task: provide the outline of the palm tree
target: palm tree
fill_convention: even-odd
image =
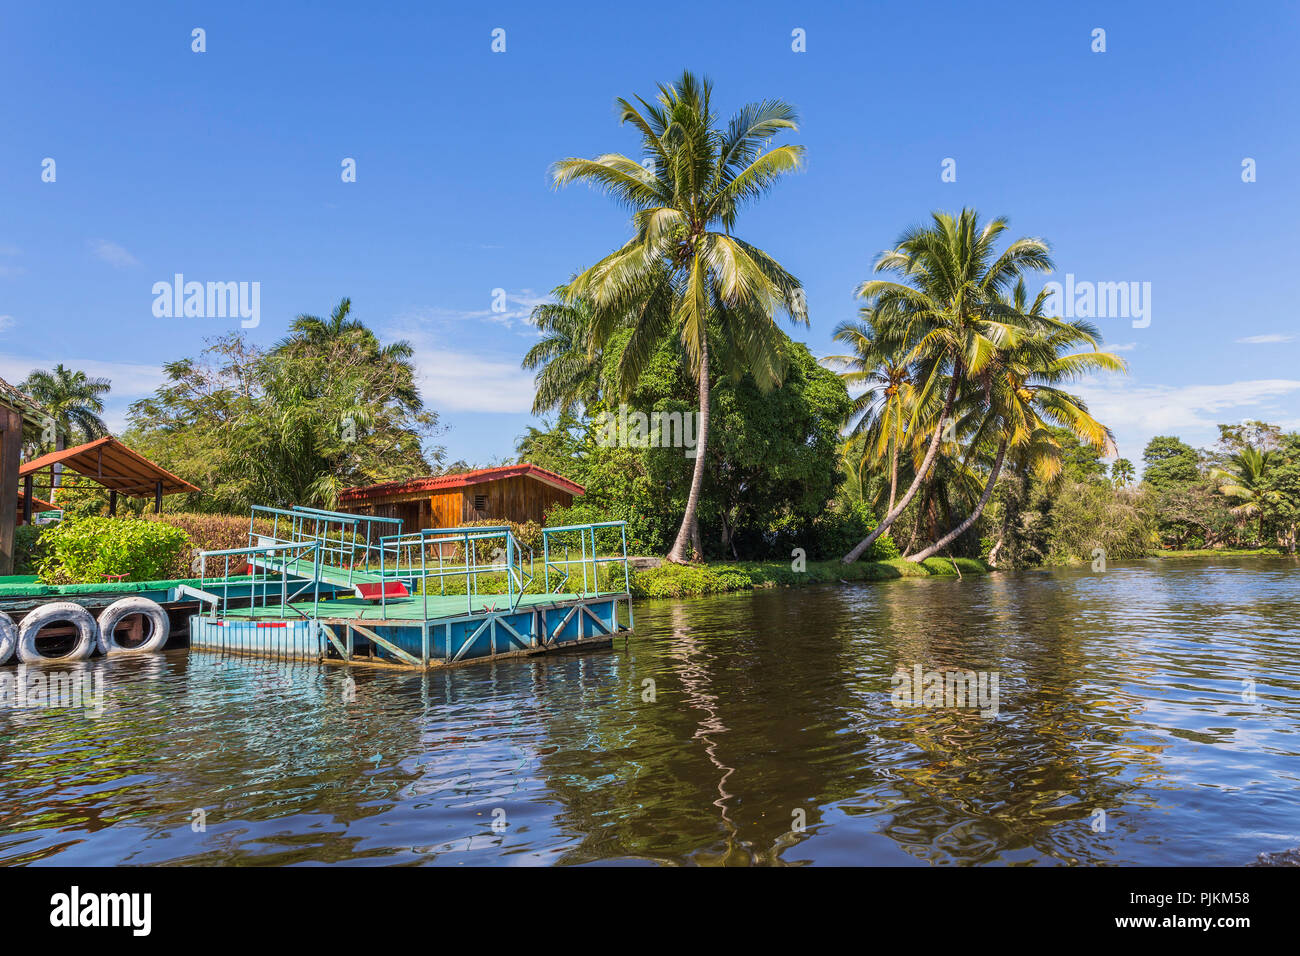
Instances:
[[[521,364],[525,370],[536,370],[534,400],[531,413],[538,415],[550,410],[557,410],[564,414],[573,414],[578,408],[592,405],[599,396],[599,380],[602,361],[599,348],[589,351],[591,312],[585,301],[571,297],[567,288],[562,285],[551,292],[557,301],[538,305],[531,311],[531,321],[544,336],[526,354]]]
[[[869,461],[888,462],[889,488],[887,511],[893,509],[897,491],[900,449],[910,433],[909,425],[915,413],[916,391],[911,380],[912,370],[907,360],[908,349],[901,343],[889,341],[876,326],[873,310],[863,308],[860,321],[845,321],[835,328],[833,338],[852,347],[852,354],[826,356],[822,361],[828,367],[839,370],[839,376],[849,389],[865,385],[865,390],[854,400],[845,423],[851,446],[861,451],[858,469],[860,483],[862,470]]]
[[[1111,477],[1118,487],[1128,487],[1134,479],[1135,475],[1135,471],[1133,463],[1129,460],[1125,458],[1118,458],[1111,464]]]
[[[880,279],[864,281],[857,291],[889,330],[889,338],[910,345],[909,364],[916,364],[921,407],[942,388],[944,396],[928,447],[909,487],[871,533],[841,559],[846,564],[857,560],[897,519],[927,479],[960,389],[983,373],[998,349],[1012,345],[1025,330],[1025,318],[1004,306],[1000,297],[1007,295],[1026,270],[1049,271],[1053,268],[1046,242],[1027,237],[1013,241],[998,255],[994,243],[1008,225],[1006,218],[996,218],[981,227],[977,212],[966,208],[956,218],[946,213],[933,213],[930,226],[913,228],[904,233],[893,250],[887,251],[876,261],[875,272],[897,272],[899,281]]]
[[[697,512],[704,473],[709,420],[710,334],[718,340],[723,359],[734,371],[748,371],[762,388],[778,386],[785,371],[785,338],[773,320],[778,308],[796,322],[808,322],[800,283],[770,255],[733,234],[740,207],[765,195],[783,175],[801,167],[804,150],[795,144],[766,148],[772,137],[797,128],[795,109],[778,99],[750,104],[736,112],[722,129],[711,107],[711,83],[685,71],[674,84],[660,86],[655,102],[617,100],[621,121],[637,128],[647,164],[614,152],[591,159],[569,158],[556,163],[551,173],[557,187],[580,180],[604,190],[633,211],[634,237],[571,281],[570,292],[588,301],[592,314],[588,348],[593,355],[625,321],[632,330],[618,362],[618,388],[627,395],[657,346],[670,331],[678,334],[699,389],[699,440],[692,479],[681,526],[667,559],[685,563],[688,543],[701,554]]]
[[[1013,297],[1001,304],[1033,321],[1036,330],[997,350],[979,384],[983,387],[971,394],[980,423],[970,440],[971,451],[996,442],[996,451],[982,495],[967,518],[928,547],[908,556],[908,561],[919,562],[943,549],[973,525],[988,503],[1009,449],[1020,454],[1048,481],[1061,471],[1060,449],[1051,432],[1050,425],[1063,426],[1107,455],[1115,453],[1112,432],[1093,418],[1082,400],[1058,387],[1061,383],[1071,381],[1096,371],[1125,371],[1125,361],[1112,353],[1096,351],[1100,336],[1094,327],[1083,321],[1062,322],[1045,317],[1046,291],[1040,293],[1031,308],[1025,309],[1027,296],[1023,280],[1017,283]],[[1063,355],[1066,349],[1080,344],[1089,345],[1092,350]]]
[[[286,347],[296,340],[303,341],[313,345],[329,345],[346,338],[354,333],[373,334],[360,320],[350,318],[351,310],[351,297],[344,297],[326,319],[307,314],[300,314],[290,326],[290,337],[280,343],[280,348]]]
[[[1212,469],[1211,475],[1218,483],[1218,489],[1221,494],[1240,503],[1229,510],[1244,520],[1253,517],[1258,517],[1258,529],[1259,543],[1263,545],[1265,535],[1263,506],[1270,492],[1266,488],[1267,472],[1277,455],[1274,450],[1261,450],[1247,444],[1229,458],[1225,466]]]
[[[72,371],[59,363],[51,370],[32,370],[20,388],[46,410],[55,450],[60,452],[67,447],[67,439],[76,432],[85,442],[108,434],[107,426],[100,417],[104,409],[102,397],[111,390],[111,382],[105,378],[91,378],[81,371]],[[62,463],[55,463],[51,493],[52,500],[55,488],[61,485]]]

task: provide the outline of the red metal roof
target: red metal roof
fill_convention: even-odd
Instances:
[[[527,476],[574,495],[581,495],[585,493],[584,487],[559,475],[529,463],[522,463],[453,474],[417,478],[362,487],[348,488],[340,492],[339,499],[344,502],[367,500],[414,492],[442,492],[512,477]]]
[[[107,488],[132,497],[147,497],[154,494],[158,482],[162,483],[162,494],[191,493],[201,491],[198,487],[176,476],[130,449],[113,436],[105,436],[90,442],[60,451],[51,452],[19,466],[19,477],[34,475],[58,462]]]

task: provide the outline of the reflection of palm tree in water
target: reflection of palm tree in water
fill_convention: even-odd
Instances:
[[[706,756],[719,773],[716,788],[718,796],[712,803],[719,808],[721,820],[725,828],[726,849],[723,853],[703,852],[696,854],[695,862],[705,865],[756,864],[781,865],[780,853],[799,842],[799,837],[790,831],[779,836],[769,850],[755,850],[749,842],[740,838],[738,825],[730,818],[728,802],[736,796],[727,790],[727,781],[737,771],[723,762],[715,735],[724,734],[729,730],[718,713],[718,697],[712,693],[706,658],[686,621],[686,610],[681,604],[675,604],[670,610],[672,639],[670,657],[680,661],[676,673],[687,696],[687,705],[705,713],[691,737],[702,742]]]
[[[726,862],[737,842],[737,827],[728,815],[727,802],[733,795],[726,791],[726,781],[736,770],[721,762],[717,753],[717,744],[710,735],[726,733],[727,728],[718,715],[716,698],[709,690],[709,678],[703,663],[698,660],[701,654],[698,642],[692,634],[682,605],[678,603],[671,608],[672,639],[670,656],[682,662],[676,673],[686,693],[688,705],[706,713],[707,717],[700,721],[692,737],[703,742],[705,754],[721,774],[716,787],[719,797],[712,803],[720,809],[720,816],[726,828],[728,849],[721,862]]]

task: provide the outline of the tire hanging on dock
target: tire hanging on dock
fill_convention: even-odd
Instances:
[[[0,665],[7,664],[14,653],[18,639],[18,627],[7,613],[0,612]]]
[[[65,601],[42,605],[24,616],[18,631],[17,650],[18,659],[24,664],[73,662],[87,659],[95,648],[98,635],[98,628],[94,617],[82,605]],[[73,646],[67,653],[54,656],[42,655],[35,644],[42,629],[61,622],[74,628],[76,636]]]
[[[100,613],[98,620],[98,636],[97,645],[100,652],[106,655],[123,655],[153,653],[161,650],[168,640],[170,625],[167,613],[159,604],[146,598],[135,596],[121,599],[111,604]],[[141,615],[149,625],[148,636],[140,645],[130,646],[119,643],[115,632],[119,624],[126,618],[133,615]]]

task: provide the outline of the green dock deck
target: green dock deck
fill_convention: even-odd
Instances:
[[[315,617],[324,621],[369,620],[417,621],[449,619],[475,613],[510,610],[509,597],[503,593],[475,595],[471,604],[464,595],[430,595],[427,601],[420,595],[404,598],[388,598],[384,605],[356,598],[321,600],[317,602],[292,602],[285,607],[303,618]],[[583,599],[582,595],[571,593],[526,594],[519,596],[515,610],[575,602]],[[285,615],[277,603],[268,606],[226,609],[223,617],[247,620],[283,619]]]

